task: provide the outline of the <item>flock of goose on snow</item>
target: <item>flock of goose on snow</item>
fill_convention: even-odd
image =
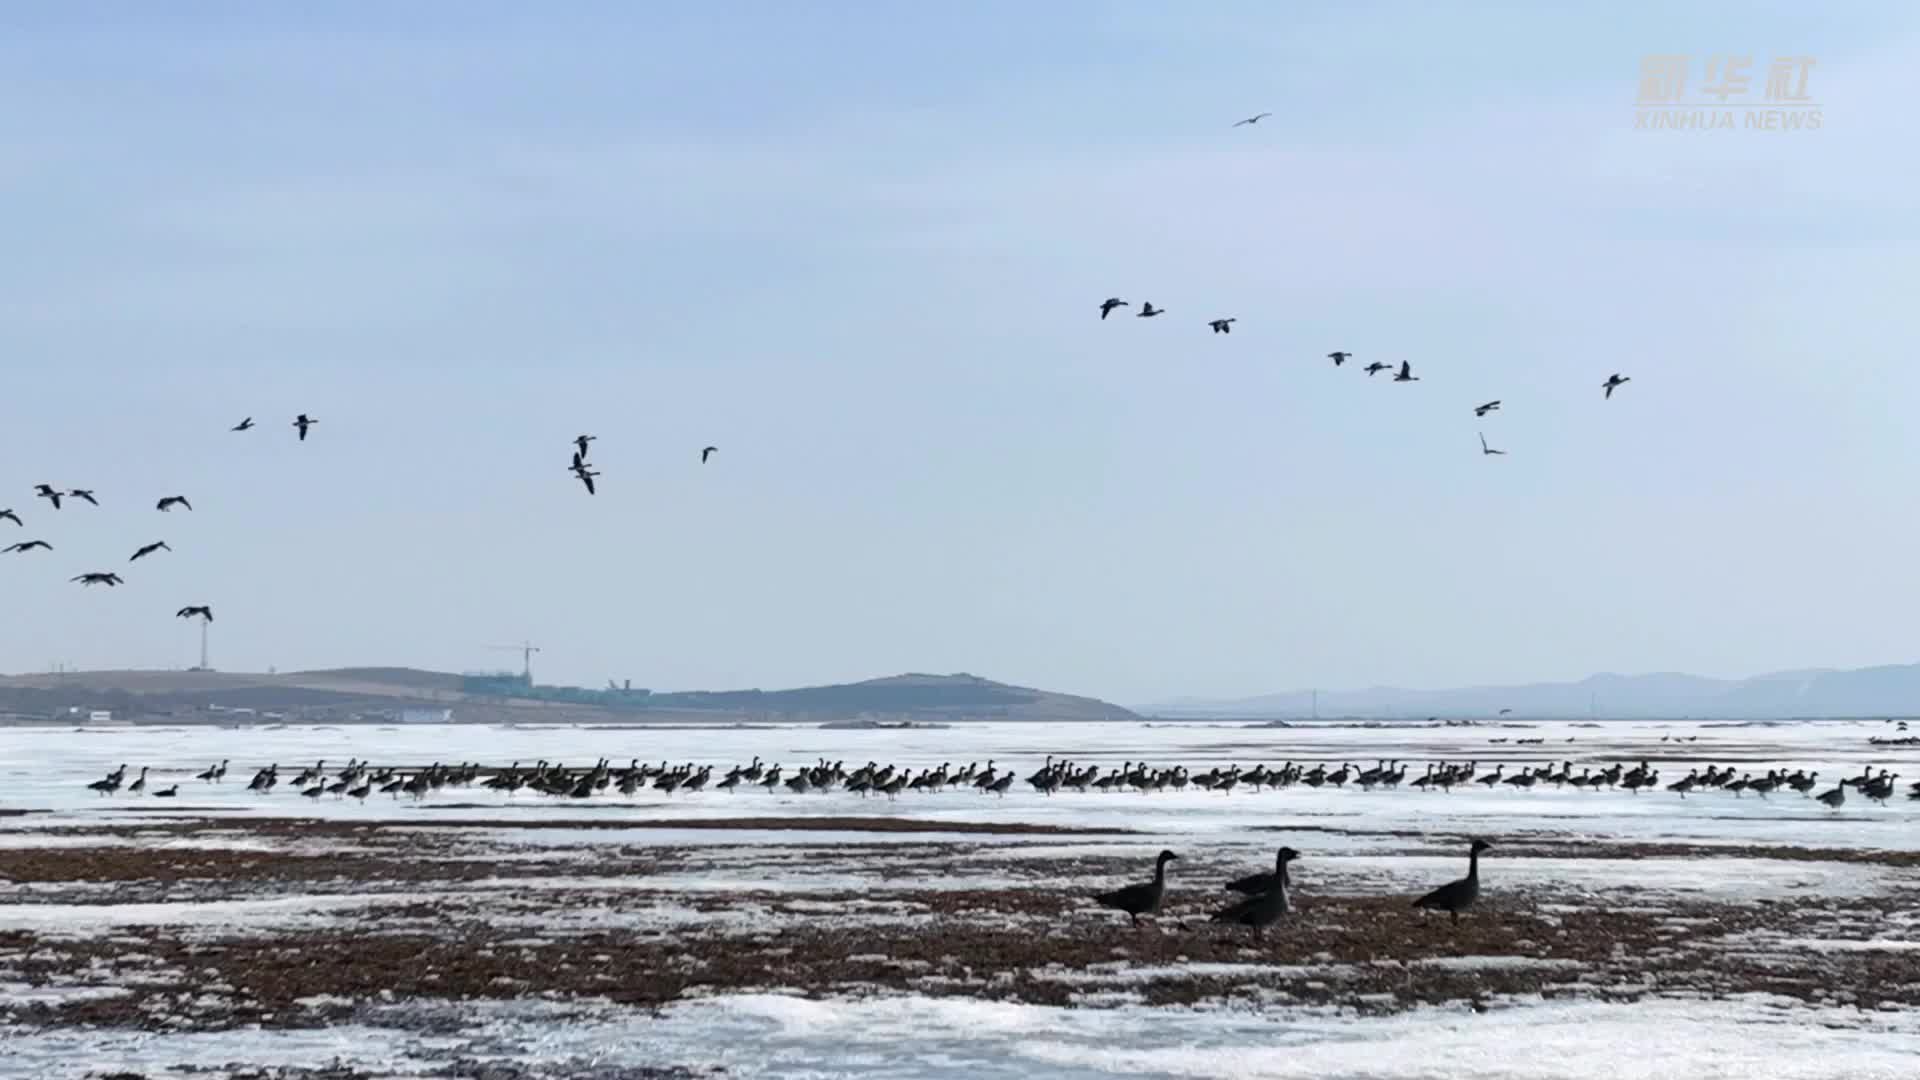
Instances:
[[[1482,771],[1477,761],[1428,763],[1423,773],[1408,780],[1409,765],[1394,759],[1363,769],[1353,764],[1218,765],[1201,772],[1129,761],[1115,768],[1050,758],[1022,781],[1013,770],[1001,770],[994,761],[916,770],[871,762],[848,771],[843,761],[821,761],[789,771],[782,764],[763,765],[757,756],[750,764],[731,766],[715,781],[713,765],[632,762],[617,768],[604,759],[584,768],[542,760],[527,768],[516,762],[505,768],[435,763],[425,768],[374,767],[357,759],[331,773],[323,760],[291,777],[287,787],[310,799],[408,795],[419,799],[443,788],[477,787],[511,795],[523,792],[580,800],[611,791],[630,797],[649,790],[668,795],[713,789],[732,793],[744,787],[797,795],[838,791],[864,797],[965,790],[1002,797],[1019,782],[1039,794],[1185,791],[1191,789],[1222,794],[1304,788],[1413,789],[1448,792],[1457,787],[1626,791],[1632,794],[1662,788],[1681,797],[1709,791],[1763,797],[1783,791],[1814,798],[1831,809],[1840,809],[1852,789],[1868,800],[1884,804],[1895,792],[1899,774],[1867,767],[1817,795],[1819,771],[1768,769],[1760,774],[1707,764],[1667,784],[1648,762],[1575,767],[1571,761]],[[87,787],[101,795],[146,793],[148,767],[129,785],[125,764]],[[248,789],[265,795],[282,783],[277,762],[255,772]],[[207,783],[223,781],[229,762],[223,761],[194,776]],[[156,797],[177,797],[176,784],[150,792]],[[1920,781],[1909,785],[1908,798],[1920,799]]]

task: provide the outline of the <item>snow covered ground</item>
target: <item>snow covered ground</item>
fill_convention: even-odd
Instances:
[[[1920,974],[1912,952],[1920,905],[1920,803],[1903,797],[1920,772],[1920,748],[1871,746],[1892,727],[1870,722],[1722,725],[1673,722],[1486,726],[980,725],[918,730],[497,728],[457,726],[0,732],[0,813],[0,870],[0,1018],[0,1076],[183,1075],[185,1066],[298,1067],[288,1076],[548,1076],[608,1079],[721,1071],[736,1076],[1148,1076],[1552,1078],[1580,1076],[1909,1077],[1920,1050]],[[1103,766],[1405,761],[1412,779],[1431,761],[1590,766],[1651,761],[1667,783],[1702,765],[1819,770],[1820,790],[1869,768],[1907,774],[1886,807],[1854,795],[1837,813],[1803,796],[1492,788],[1038,795],[1021,782],[1004,799],[963,791],[864,799],[844,793],[603,794],[584,801],[447,788],[424,799],[335,800],[245,791],[256,767],[372,764],[595,762],[785,763],[995,764],[1025,777],[1050,755]],[[517,950],[583,968],[578,980],[501,976],[477,999],[315,990],[263,1023],[204,1023],[250,995],[233,948],[344,949],[359,935],[487,935],[482,952]],[[1224,877],[1266,867],[1281,843],[1307,853],[1295,867],[1302,912],[1270,948],[1200,937],[1177,926],[1209,911]],[[1084,892],[1142,877],[1160,847],[1175,847],[1179,917],[1136,938],[1084,906]],[[1409,923],[1404,898],[1461,873],[1466,835],[1496,842],[1483,868],[1490,901],[1454,947],[1443,923]],[[886,941],[974,948],[1049,933],[1060,950],[1011,987],[976,955],[888,961]],[[714,973],[652,1009],[599,1000],[648,964],[685,963]],[[1749,992],[1696,971],[1706,949],[1763,977],[1778,967],[1786,993]],[[180,797],[97,796],[84,785],[124,762]],[[794,943],[862,973],[781,986]],[[765,986],[717,969],[746,949]],[[227,758],[226,783],[202,784],[191,775]],[[1075,832],[966,833],[985,823]],[[1401,964],[1390,950],[1406,940],[1427,951]],[[655,954],[681,938],[694,950],[680,960]],[[138,999],[138,1028],[111,1010]],[[1540,942],[1499,936],[1509,919]],[[226,949],[197,974],[198,948]]]

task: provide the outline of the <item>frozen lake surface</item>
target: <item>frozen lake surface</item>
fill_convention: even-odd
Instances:
[[[472,1075],[477,1063],[596,1080],[707,1069],[743,1076],[1052,1076],[1497,1077],[1647,1076],[1908,1077],[1920,1048],[1920,971],[1910,951],[1920,919],[1920,804],[1904,792],[1920,774],[1920,748],[1871,745],[1889,724],[1519,723],[1498,726],[978,725],[906,730],[403,727],[0,730],[0,812],[0,894],[0,1022],[9,1040],[0,1076],[91,1076],[107,1065],[158,1077],[198,1064],[317,1069],[338,1060],[346,1075]],[[604,792],[583,800],[451,786],[422,798],[314,799],[245,790],[256,768],[445,765],[656,763],[813,765],[994,766],[1024,778],[1051,756],[1089,767],[1406,763],[1411,781],[1431,762],[1601,767],[1649,763],[1667,784],[1698,768],[1818,770],[1818,792],[1867,770],[1906,774],[1886,806],[1853,794],[1837,812],[1795,792],[1749,795],[1465,786],[1452,791],[1321,789],[1037,794],[1021,779],[1003,798],[966,790],[862,798],[846,792]],[[1264,944],[1199,931],[1226,878],[1266,867],[1279,844],[1297,847],[1298,912]],[[1084,893],[1143,877],[1162,846],[1180,851],[1163,924],[1135,933],[1085,905]],[[252,980],[289,957],[234,958],[234,949],[350,950],[391,940],[395,977]],[[1468,836],[1496,843],[1482,869],[1488,901],[1457,930],[1403,914],[1406,898],[1460,874]],[[426,941],[457,941],[444,981],[381,996]],[[178,798],[95,794],[85,786],[123,763]],[[192,776],[226,758],[224,784]],[[244,1010],[279,993],[274,1011]]]

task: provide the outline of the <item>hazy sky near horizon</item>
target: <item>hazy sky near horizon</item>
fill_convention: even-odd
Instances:
[[[380,663],[460,670],[517,666],[494,646],[532,637],[542,681],[721,689],[954,670],[1128,702],[1376,684],[1442,686],[1671,669],[1718,675],[1915,660],[1920,370],[1913,362],[1920,9],[1907,5],[1428,4],[525,4],[285,5],[99,3],[0,10],[0,365],[0,503],[56,551],[0,556],[0,671],[190,665],[199,639],[175,608],[211,603],[215,665],[232,671]],[[1771,56],[1811,55],[1819,132],[1633,130],[1641,57],[1664,54],[1751,56],[1755,102]],[[573,434],[593,432],[603,494],[589,499],[564,471]],[[32,485],[96,488],[104,505],[50,512]],[[1163,319],[1096,318],[1108,294],[1166,307]],[[1394,386],[1355,367],[1410,359],[1421,382]],[[83,590],[67,578],[111,568],[126,586]],[[177,550],[127,568],[134,547],[164,538]],[[303,446],[287,424],[301,410],[321,421]],[[152,503],[177,492],[197,509],[161,516]],[[1634,380],[1609,403],[1598,386],[1614,370]]]

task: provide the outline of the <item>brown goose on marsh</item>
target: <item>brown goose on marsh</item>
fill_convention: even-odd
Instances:
[[[1134,925],[1138,927],[1140,915],[1153,915],[1158,914],[1165,892],[1167,862],[1178,860],[1179,856],[1170,850],[1164,850],[1157,855],[1154,877],[1148,882],[1134,884],[1110,892],[1094,895],[1090,898],[1099,905],[1127,913]]]
[[[1275,873],[1271,875],[1258,875],[1269,879],[1271,885],[1262,892],[1235,903],[1212,916],[1212,922],[1237,924],[1255,928],[1256,934],[1263,935],[1265,928],[1289,913],[1287,863],[1299,857],[1299,853],[1289,847],[1281,847],[1277,853]]]
[[[1479,896],[1478,860],[1480,853],[1491,848],[1491,844],[1481,839],[1474,839],[1471,844],[1469,873],[1465,878],[1454,881],[1440,887],[1413,902],[1413,906],[1419,909],[1447,911],[1451,915],[1452,921],[1457,922],[1460,913],[1473,905]]]
[[[1249,896],[1257,896],[1269,891],[1276,883],[1286,880],[1285,863],[1300,857],[1300,853],[1289,847],[1283,847],[1279,850],[1275,872],[1262,872],[1246,876],[1227,883],[1225,889]]]

